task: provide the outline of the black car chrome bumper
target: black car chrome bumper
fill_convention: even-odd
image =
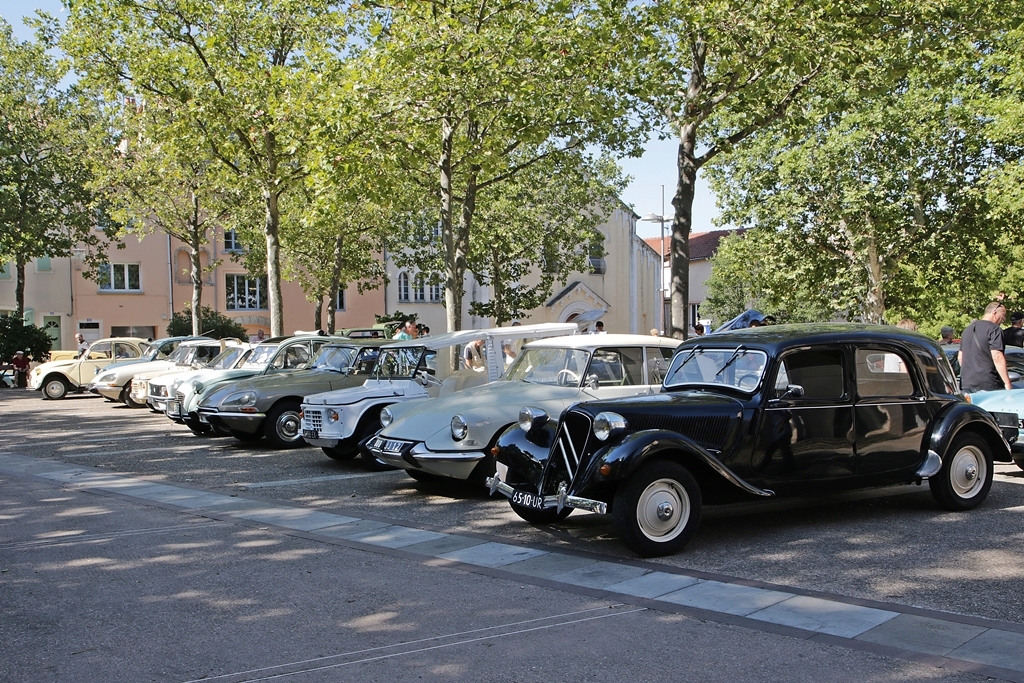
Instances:
[[[607,514],[607,503],[600,501],[568,495],[563,484],[555,496],[540,496],[542,509],[556,508],[559,512],[565,508],[582,509],[601,514]],[[512,500],[519,491],[512,486],[502,481],[498,473],[487,478],[485,482],[492,496],[496,490]],[[529,492],[532,497],[537,495]]]

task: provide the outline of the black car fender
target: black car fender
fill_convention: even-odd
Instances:
[[[966,429],[977,433],[988,442],[992,450],[993,460],[1000,462],[1011,462],[1011,452],[999,426],[988,412],[977,406],[965,403],[956,403],[950,405],[936,416],[927,447],[941,458],[945,458],[952,442],[960,432]]]
[[[509,427],[499,435],[493,453],[497,462],[509,467],[510,484],[526,483],[539,490],[542,481],[557,427],[557,421],[548,421],[543,425],[535,427],[527,434],[517,424]]]
[[[664,430],[644,430],[626,435],[622,440],[596,452],[585,470],[577,474],[573,489],[578,493],[594,487],[605,487],[608,483],[625,480],[646,463],[655,459],[672,459],[688,467],[702,485],[706,483],[713,486],[725,481],[743,493],[759,497],[771,497],[775,495],[773,491],[756,487],[745,481],[725,465],[713,454],[692,440],[676,432]],[[708,476],[716,478],[708,482]]]

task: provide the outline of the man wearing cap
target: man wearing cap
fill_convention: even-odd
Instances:
[[[1005,319],[1005,307],[1002,302],[996,301],[988,305],[982,318],[971,323],[962,333],[960,350],[958,355],[961,368],[961,385],[963,390],[968,393],[1012,388],[1007,372],[1002,332],[999,326]]]
[[[27,388],[28,385],[27,378],[30,362],[22,350],[17,350],[12,361],[16,378],[16,386],[19,388]]]
[[[1002,333],[1004,346],[1009,346],[1024,347],[1024,313],[1017,311],[1010,315],[1010,326],[1004,329]]]

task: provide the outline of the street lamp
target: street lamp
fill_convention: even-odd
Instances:
[[[639,219],[642,221],[660,223],[661,231],[661,240],[660,244],[661,248],[661,294],[662,298],[660,303],[662,322],[662,331],[663,335],[668,335],[668,321],[665,312],[665,293],[666,289],[665,282],[665,221],[671,219],[664,216],[664,185],[662,185],[662,215],[650,213]]]

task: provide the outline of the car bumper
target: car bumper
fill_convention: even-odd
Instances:
[[[264,413],[249,413],[206,411],[201,410],[199,413],[200,421],[248,434],[256,434],[266,417]]]
[[[567,495],[564,485],[555,496],[540,496],[535,493],[524,488],[522,490],[506,483],[502,480],[507,476],[508,467],[498,462],[495,475],[487,478],[485,484],[489,489],[492,496],[497,491],[517,504],[539,510],[554,509],[560,511],[565,508],[579,509],[586,510],[600,514],[608,514],[607,503],[582,497]]]
[[[407,470],[417,470],[443,477],[463,480],[468,479],[479,462],[488,456],[482,451],[436,452],[430,451],[423,442],[413,442],[391,439],[381,436],[373,436],[365,444],[365,448],[376,458],[390,465]]]
[[[91,392],[112,400],[116,400],[120,399],[122,390],[121,387],[109,386],[91,386],[87,388]]]

